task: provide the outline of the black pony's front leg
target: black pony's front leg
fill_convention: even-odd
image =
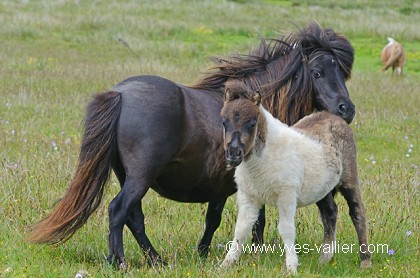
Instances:
[[[336,239],[336,226],[338,210],[337,206],[334,200],[334,196],[336,192],[335,188],[334,190],[329,193],[322,199],[316,203],[318,207],[321,217],[324,229],[324,236],[322,252],[319,261],[322,264],[331,261],[335,252],[334,248],[335,244],[334,243]],[[328,246],[330,248],[324,248]]]
[[[214,234],[218,227],[219,227],[224,206],[226,202],[227,198],[217,201],[209,202],[207,211],[206,216],[206,225],[204,234],[198,245],[198,250],[201,257],[206,257],[208,254],[211,242]],[[253,232],[253,243],[257,244],[261,244],[263,241],[263,233],[265,225],[265,207],[263,206],[259,212],[259,216],[257,221],[254,225]]]
[[[259,215],[257,220],[253,227],[252,232],[252,243],[256,245],[264,244],[263,243],[263,234],[265,226],[265,206],[261,206],[263,207],[259,210]]]
[[[212,239],[215,232],[219,226],[221,221],[222,212],[226,202],[227,198],[225,198],[217,201],[209,202],[207,211],[206,216],[206,224],[204,234],[198,245],[198,252],[201,257],[207,257]]]

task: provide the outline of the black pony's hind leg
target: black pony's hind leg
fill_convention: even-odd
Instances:
[[[123,243],[123,227],[128,221],[132,224],[130,229],[135,227],[140,228],[137,233],[142,234],[141,238],[143,242],[147,237],[144,232],[144,218],[141,212],[141,208],[139,205],[141,200],[148,190],[148,181],[141,178],[127,177],[123,186],[120,192],[112,201],[109,206],[109,252],[108,261],[116,264],[120,268],[126,268],[126,264],[124,256]],[[138,221],[133,222],[133,212],[135,215],[134,219]],[[147,250],[150,254],[152,248]],[[146,245],[150,243],[147,239]]]
[[[140,247],[147,257],[149,265],[153,266],[159,264],[165,265],[166,264],[157,252],[153,247],[145,232],[144,217],[140,201],[134,205],[130,212],[129,216],[126,222],[127,227],[128,227],[135,238]],[[120,162],[113,164],[114,173],[115,173],[122,188],[123,184],[124,186],[126,173]]]
[[[334,190],[329,193],[322,199],[316,203],[320,212],[321,217],[324,229],[324,238],[322,252],[319,260],[320,264],[328,262],[332,259],[335,250],[333,250],[334,244],[335,239],[336,241],[336,226],[338,210],[337,206],[334,200],[334,196],[336,192],[335,188]]]
[[[265,206],[261,206],[263,207],[259,210],[259,215],[257,220],[253,227],[252,232],[252,243],[256,245],[264,244],[263,243],[263,234],[265,226]]]
[[[157,252],[152,245],[145,232],[144,215],[142,211],[141,202],[140,202],[134,206],[131,211],[128,220],[126,224],[132,233],[140,247],[145,254],[146,255],[149,266],[166,265],[166,263],[160,256]]]
[[[212,239],[215,232],[220,225],[222,212],[227,199],[225,198],[217,201],[209,202],[207,211],[206,216],[206,224],[204,234],[198,245],[198,252],[201,257],[207,257]]]

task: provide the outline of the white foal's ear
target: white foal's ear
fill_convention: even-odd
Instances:
[[[254,103],[258,106],[260,105],[261,101],[261,96],[259,92],[260,91],[255,91],[254,93],[253,91],[252,99]]]
[[[225,102],[227,102],[233,99],[233,95],[229,89],[226,89],[225,92]]]

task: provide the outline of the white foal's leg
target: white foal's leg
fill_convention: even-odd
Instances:
[[[277,205],[279,213],[279,220],[278,227],[279,233],[283,241],[285,250],[286,260],[286,267],[288,271],[294,274],[297,274],[298,259],[295,248],[295,239],[296,235],[295,222],[295,216],[297,203],[296,196],[294,192],[282,193],[278,200]]]
[[[242,253],[243,245],[247,237],[251,232],[252,226],[256,221],[258,217],[259,213],[260,205],[239,189],[237,193],[238,215],[237,222],[236,222],[234,238],[230,243],[230,247],[228,252],[222,264],[222,268],[228,266],[239,260],[241,253]]]

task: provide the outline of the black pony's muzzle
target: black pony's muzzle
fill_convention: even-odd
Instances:
[[[338,112],[339,116],[345,120],[348,124],[350,124],[354,118],[355,114],[355,107],[353,103],[349,102],[345,103],[340,103],[338,106]]]

